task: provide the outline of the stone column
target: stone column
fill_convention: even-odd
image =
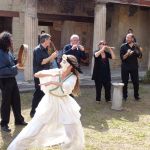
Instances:
[[[124,85],[123,83],[112,83],[113,87],[114,87],[113,92],[112,106],[111,109],[118,110],[122,110],[122,89]]]
[[[25,67],[24,72],[25,81],[28,81],[33,80],[33,50],[37,44],[38,36],[38,27],[37,10],[37,0],[26,0],[25,16],[24,19],[24,43],[28,45],[28,47],[27,58]]]
[[[150,44],[149,41],[148,41],[148,49],[149,49],[149,51],[148,51],[148,70],[150,70]],[[149,22],[148,22],[150,24],[150,11],[149,11]],[[148,34],[150,34],[150,29]],[[150,40],[148,39],[148,40]]]
[[[148,53],[148,70],[150,70],[150,50]],[[150,47],[150,46],[149,45],[149,47]]]
[[[105,40],[106,28],[106,4],[107,0],[103,1],[105,0],[96,0],[95,10],[94,23],[94,33],[93,37],[94,35],[93,40],[93,53],[97,48],[97,46],[100,40]],[[92,62],[91,68],[93,71],[93,59]]]
[[[63,47],[67,44],[70,43],[70,36],[75,33],[75,22],[73,21],[64,21],[63,25],[62,25],[61,40],[61,47]]]
[[[97,45],[100,40],[105,40],[106,28],[106,2],[103,2],[99,0],[97,0],[95,8],[95,12],[94,23],[94,30],[93,45],[93,50],[97,49]]]

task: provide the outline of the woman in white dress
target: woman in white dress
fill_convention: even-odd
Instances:
[[[38,77],[40,80],[41,89],[44,91],[45,95],[42,99],[37,108],[36,113],[32,120],[28,124],[19,134],[12,142],[6,150],[25,150],[31,148],[40,148],[59,144],[62,150],[84,150],[84,135],[82,126],[80,120],[80,106],[76,102],[69,94],[73,93],[74,97],[78,95],[80,91],[79,86],[79,75],[80,69],[77,60],[74,56],[70,55],[63,55],[61,65],[61,69],[56,69],[44,70],[39,72],[35,74],[35,77]]]

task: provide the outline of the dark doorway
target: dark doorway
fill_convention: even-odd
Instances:
[[[0,33],[4,31],[8,31],[8,32],[12,33],[12,17],[0,17]]]
[[[45,26],[49,28],[50,33],[52,37],[52,41],[54,44],[57,50],[60,50],[61,48],[61,30],[60,29],[56,29],[55,24],[57,23],[53,21],[54,22],[45,21],[41,21],[41,19],[38,23],[39,26]]]

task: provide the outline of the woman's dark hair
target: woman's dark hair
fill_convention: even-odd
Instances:
[[[10,32],[5,31],[1,33],[0,34],[0,49],[4,50],[5,51],[9,51],[9,48],[12,47],[11,37],[13,36],[9,33]]]
[[[79,70],[76,69],[79,68],[79,65],[77,60],[75,56],[71,55],[66,55],[67,57],[67,62],[69,59],[69,63],[70,61],[72,66],[73,66],[72,71],[74,75],[76,75],[77,78],[76,83],[72,92],[72,93],[74,96],[78,96],[80,93],[80,85],[79,81],[80,83],[79,78]]]

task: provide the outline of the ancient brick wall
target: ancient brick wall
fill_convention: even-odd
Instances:
[[[24,14],[25,4],[25,0],[3,0],[5,1],[0,1],[0,10],[9,11],[15,11],[19,12],[19,17],[13,17],[12,20],[12,30],[14,46],[14,50],[17,55],[17,52],[21,44],[23,43],[24,39]]]
[[[38,12],[41,13],[60,14],[64,14],[80,16],[94,16],[94,1],[90,0],[42,0],[38,1]]]

